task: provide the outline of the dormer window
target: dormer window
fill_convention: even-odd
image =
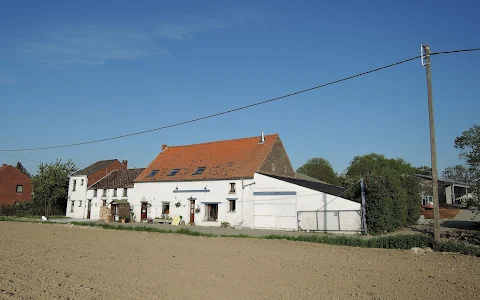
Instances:
[[[158,170],[152,170],[150,174],[145,177],[153,177],[160,171]]]
[[[174,176],[181,170],[179,169],[172,169],[168,175],[169,176]]]
[[[191,175],[199,175],[203,173],[203,171],[207,168],[205,167],[198,167],[197,170]]]

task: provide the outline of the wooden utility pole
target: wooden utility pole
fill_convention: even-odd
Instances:
[[[366,204],[365,195],[364,184],[364,180],[362,177],[360,180],[361,196],[362,213],[361,211],[362,217],[362,229],[364,235],[368,234],[366,219]]]
[[[428,45],[422,45],[421,47],[422,65],[426,67],[427,86],[428,98],[429,121],[430,135],[431,159],[432,177],[433,199],[434,223],[434,237],[435,241],[439,241],[440,237],[439,218],[439,210],[438,187],[438,176],[436,158],[436,148],[435,133],[434,116],[433,105],[432,86],[431,81],[430,58],[430,49]]]

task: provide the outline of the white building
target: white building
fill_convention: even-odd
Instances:
[[[91,206],[91,212],[90,219],[100,219],[100,208],[103,206],[108,206],[113,216],[113,219],[118,221],[119,215],[115,204],[122,203],[130,204],[129,199],[133,198],[134,186],[134,179],[145,169],[141,168],[135,169],[120,169],[114,170],[97,182],[88,188],[87,194],[87,198]]]
[[[287,230],[326,230],[359,231],[361,227],[360,204],[337,196],[342,193],[343,189],[309,178],[299,176],[294,171],[279,136],[275,134],[266,136],[262,136],[184,146],[162,147],[162,151],[136,179],[134,185],[134,193],[130,203],[138,221],[167,215],[171,217],[181,216],[186,223],[201,226],[220,226],[225,222],[235,227]]]
[[[98,161],[84,169],[78,171],[70,176],[69,183],[67,208],[66,209],[66,216],[72,218],[78,218],[82,219],[84,218],[91,219],[91,199],[90,202],[87,193],[88,187],[100,180],[114,170],[127,168],[127,161],[125,160],[121,163],[116,159],[112,159],[110,160],[106,160]]]

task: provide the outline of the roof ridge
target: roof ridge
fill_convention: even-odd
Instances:
[[[168,145],[168,148],[164,150],[166,150],[169,148],[174,148],[194,146],[208,144],[220,143],[222,142],[235,141],[249,139],[258,138],[261,136],[253,136],[249,137],[245,137],[241,138],[229,139],[214,141],[197,143],[193,144],[183,145],[173,145],[175,146]],[[274,133],[272,134],[264,135],[265,138],[269,136],[276,136],[280,135],[278,133]]]

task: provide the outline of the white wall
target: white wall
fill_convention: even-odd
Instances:
[[[72,218],[83,218],[86,214],[86,210],[87,188],[88,184],[86,175],[81,175],[77,176],[71,176],[70,178],[68,192],[68,198],[66,212],[66,216]],[[75,183],[75,191],[73,191],[74,181]],[[72,200],[74,205],[72,212]],[[83,184],[81,183],[83,179]]]
[[[241,180],[220,180],[216,181],[197,181],[175,182],[160,182],[134,183],[133,199],[129,202],[133,205],[136,221],[140,221],[141,213],[141,201],[147,201],[150,205],[147,216],[153,218],[162,216],[162,202],[170,202],[170,212],[169,217],[182,216],[187,224],[190,220],[189,206],[190,204],[189,198],[195,198],[195,207],[200,208],[200,212],[195,214],[195,225],[204,226],[220,226],[222,222],[227,222],[231,225],[236,226],[240,225],[242,221],[242,196],[244,196]],[[218,221],[214,222],[209,221],[205,221],[206,203],[213,202],[218,203]],[[229,199],[236,199],[236,208],[235,212],[229,212]],[[235,183],[236,189],[236,193],[229,193],[230,189],[230,183]],[[244,180],[245,185],[253,180]],[[175,206],[176,202],[180,202],[180,207]]]
[[[447,186],[445,187],[446,203],[448,204],[452,204],[453,202],[453,198],[452,196],[453,192],[452,194],[453,185],[449,186]]]
[[[360,229],[361,221],[361,216],[357,213],[361,208],[361,204],[344,198],[317,191],[260,174],[255,174],[255,192],[277,192],[279,196],[273,195],[254,196],[255,210],[252,206],[252,215],[257,214],[264,214],[261,210],[256,209],[261,203],[280,203],[275,206],[274,216],[280,215],[281,218],[275,217],[274,228],[270,229],[278,229],[297,230],[297,212],[322,210],[323,211],[344,211],[339,213],[333,212],[318,214],[318,218],[316,212],[308,213],[301,213],[299,219],[304,222],[302,228],[313,230],[319,228],[330,230],[338,230],[338,216],[340,216],[341,230],[356,231]],[[254,217],[253,227],[257,228],[261,227],[265,228],[268,219]],[[295,211],[295,222],[293,222],[292,212],[293,208]],[[296,195],[287,195],[292,192]],[[320,223],[317,226],[317,217]]]
[[[97,196],[94,196],[95,193],[93,189],[88,190],[87,195],[87,199],[92,199],[91,215],[89,219],[96,220],[100,219],[100,209],[103,205],[103,200],[106,200],[108,207],[110,202],[114,200],[128,200],[132,205],[131,201],[134,189],[135,188],[127,188],[127,197],[123,196],[123,188],[117,188],[117,196],[114,196],[114,189],[106,189],[106,196],[103,196],[103,189],[97,189]],[[85,219],[87,215],[85,212]]]

